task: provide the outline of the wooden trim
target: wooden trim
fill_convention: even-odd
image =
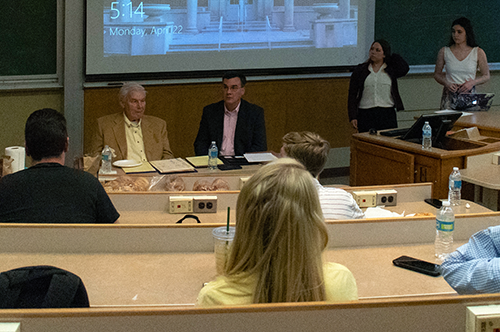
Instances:
[[[205,308],[195,307],[141,307],[141,306],[126,308],[115,307],[103,308],[48,309],[2,309],[0,312],[0,319],[5,320],[13,320],[23,318],[78,317],[140,316],[169,315],[227,314],[240,313],[279,312],[302,311],[334,310],[347,309],[360,309],[383,308],[451,304],[464,304],[473,305],[489,304],[500,301],[500,294],[483,294],[479,295],[427,295],[420,297],[403,297],[383,299],[377,299],[361,300],[349,302],[333,303],[318,302],[270,304],[258,304],[239,306]]]

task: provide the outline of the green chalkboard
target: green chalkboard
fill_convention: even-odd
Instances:
[[[57,0],[10,0],[8,1],[1,1],[2,5],[2,16],[0,20],[0,76],[25,75],[34,75],[55,74],[57,69]]]
[[[389,41],[394,52],[401,54],[411,65],[430,65],[435,64],[437,54],[440,48],[447,45],[449,41],[452,22],[459,17],[464,16],[471,20],[474,30],[476,41],[485,52],[489,63],[500,62],[500,1],[496,0],[376,0],[375,21],[375,38],[383,38]]]

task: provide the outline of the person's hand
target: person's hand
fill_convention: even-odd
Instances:
[[[473,89],[474,85],[474,81],[473,80],[469,80],[459,86],[458,92],[461,93],[468,93]]]
[[[458,91],[460,87],[461,86],[457,84],[451,83],[447,81],[446,84],[446,88],[450,91],[454,93]]]
[[[358,124],[357,119],[353,119],[352,121],[351,119],[351,123],[353,127],[353,128],[357,130],[358,128]]]

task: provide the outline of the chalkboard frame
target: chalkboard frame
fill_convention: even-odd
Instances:
[[[62,88],[63,59],[64,19],[64,0],[37,0],[36,2],[28,0],[20,0],[15,2],[9,2],[7,8],[11,10],[10,14],[4,13],[10,20],[3,19],[0,24],[3,36],[3,44],[11,45],[11,47],[2,47],[0,53],[3,59],[7,59],[11,61],[4,61],[0,68],[0,90],[8,90],[38,88]],[[5,27],[20,17],[25,17],[12,25],[11,29],[20,28],[16,33],[9,33]],[[34,47],[27,48],[26,44],[32,46],[31,42],[34,38],[38,38]],[[48,41],[41,38],[48,33],[50,37]],[[15,38],[19,39],[16,45],[12,44]],[[35,33],[25,37],[30,31]],[[40,11],[40,7],[47,7]]]

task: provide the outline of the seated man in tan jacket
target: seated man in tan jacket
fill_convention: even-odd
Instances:
[[[106,144],[113,149],[116,155],[113,160],[129,159],[142,162],[165,159],[169,159],[174,157],[169,145],[167,129],[165,121],[157,117],[144,115],[146,104],[146,92],[143,86],[137,83],[131,82],[123,85],[119,93],[119,101],[120,105],[123,109],[123,113],[117,113],[101,117],[97,121],[97,128],[92,139],[90,152],[93,154],[100,154]]]

